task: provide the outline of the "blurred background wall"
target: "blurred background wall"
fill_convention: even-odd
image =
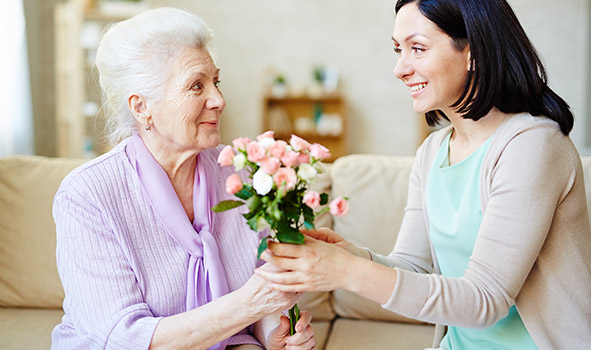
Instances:
[[[227,143],[239,136],[253,137],[263,130],[262,119],[264,88],[272,71],[284,75],[291,90],[302,91],[312,82],[314,66],[329,64],[338,68],[340,88],[347,107],[347,149],[349,153],[375,153],[412,156],[421,140],[421,118],[414,113],[408,91],[392,74],[395,62],[391,37],[394,20],[392,0],[277,0],[273,1],[257,0],[146,0],[151,7],[174,6],[189,10],[203,17],[216,33],[217,63],[221,69],[222,91],[228,103],[222,122],[223,141]],[[581,153],[591,155],[591,23],[591,3],[587,0],[509,0],[522,24],[545,62],[551,87],[570,103],[576,117],[575,129],[571,135]],[[56,156],[55,107],[55,66],[54,8],[61,0],[23,0],[27,32],[33,108],[34,154]]]

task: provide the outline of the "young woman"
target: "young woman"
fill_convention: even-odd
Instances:
[[[308,232],[307,245],[299,246],[272,243],[263,258],[282,269],[277,272],[258,270],[258,274],[273,283],[276,289],[284,291],[312,291],[342,288],[373,299],[388,309],[421,320],[448,326],[445,334],[439,326],[433,346],[448,349],[579,349],[591,345],[591,234],[580,158],[568,135],[573,126],[573,116],[567,104],[547,86],[544,67],[506,0],[397,0],[393,40],[398,59],[394,73],[409,89],[415,110],[426,115],[428,123],[435,124],[441,118],[449,119],[451,125],[431,135],[418,150],[410,179],[407,208],[396,245],[390,256],[382,256],[357,247],[330,230]]]

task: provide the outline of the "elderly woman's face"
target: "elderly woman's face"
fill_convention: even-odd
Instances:
[[[186,48],[171,63],[171,74],[166,82],[162,99],[155,104],[151,110],[155,131],[151,134],[161,138],[159,143],[164,147],[169,147],[173,152],[200,151],[215,147],[221,142],[219,130],[220,117],[225,107],[225,101],[218,88],[219,78],[219,70],[215,65],[207,50],[199,48]]]

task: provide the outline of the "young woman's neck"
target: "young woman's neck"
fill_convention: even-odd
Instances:
[[[471,154],[487,140],[506,119],[510,115],[500,112],[497,108],[492,108],[489,113],[477,121],[464,118],[455,113],[446,114],[453,126],[453,129],[449,145],[449,159],[450,165],[460,162]]]
[[[456,143],[469,145],[472,144],[481,144],[492,135],[501,123],[506,119],[508,115],[499,111],[498,109],[493,108],[483,117],[476,121],[462,117],[458,114],[454,113],[446,114],[454,128],[452,137]]]

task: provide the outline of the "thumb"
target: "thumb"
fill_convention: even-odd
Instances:
[[[270,342],[274,344],[280,344],[284,343],[284,338],[288,336],[290,333],[290,325],[289,320],[286,316],[282,315],[280,318],[280,322],[278,326],[274,329],[272,331],[270,335]]]

